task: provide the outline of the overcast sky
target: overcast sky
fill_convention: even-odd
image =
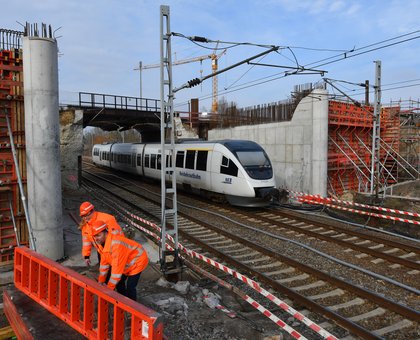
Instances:
[[[420,98],[420,24],[419,19],[420,1],[416,0],[329,0],[223,0],[172,0],[164,2],[146,0],[83,0],[52,1],[13,0],[0,13],[0,28],[23,30],[19,23],[46,23],[51,25],[58,39],[60,53],[59,70],[60,103],[75,103],[79,91],[132,96],[139,96],[139,72],[134,70],[140,61],[145,65],[159,63],[159,5],[170,5],[171,31],[188,36],[202,36],[212,40],[281,46],[280,51],[255,60],[261,63],[293,67],[297,65],[324,71],[324,77],[358,84],[368,79],[373,85],[375,76],[375,60],[382,60],[383,101]],[[282,100],[290,97],[294,85],[322,81],[322,74],[284,76],[284,68],[244,65],[218,76],[219,97],[243,107]],[[200,109],[207,110],[211,109],[212,79],[195,88],[178,91],[175,101],[176,108],[183,110],[190,98],[200,98]],[[196,45],[187,39],[172,37],[173,61],[212,54],[215,44],[204,44],[208,49]],[[211,71],[211,60],[207,60],[173,67],[174,88],[193,78],[208,75]],[[229,48],[219,59],[219,69],[263,52],[265,48],[246,45]],[[160,74],[158,68],[143,71],[143,97],[160,99]],[[341,82],[336,85],[356,99],[363,99],[363,88]],[[333,56],[343,60],[324,65],[320,61]],[[355,54],[393,43],[398,44],[359,55]],[[366,47],[398,36],[386,43]],[[220,43],[219,48],[232,46]],[[397,43],[406,39],[412,39],[403,43]],[[254,84],[272,80],[259,85]]]

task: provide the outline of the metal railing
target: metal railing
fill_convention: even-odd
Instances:
[[[16,247],[15,251],[14,268],[14,283],[17,288],[84,336],[90,339],[124,339],[126,331],[126,322],[132,327],[127,329],[130,334],[130,339],[163,339],[163,325],[160,314],[105,287],[101,286],[96,282],[73,271],[25,247]]]
[[[79,107],[104,108],[117,109],[134,110],[141,111],[160,112],[160,100],[155,99],[141,98],[114,95],[93,93],[79,92]]]

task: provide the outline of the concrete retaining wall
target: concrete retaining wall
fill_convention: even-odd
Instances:
[[[63,190],[70,189],[78,189],[80,185],[81,177],[80,179],[81,163],[80,165],[83,149],[83,110],[68,109],[66,110],[60,111],[60,132],[61,168],[61,177]]]

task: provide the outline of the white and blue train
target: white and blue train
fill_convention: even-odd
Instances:
[[[261,146],[252,141],[242,140],[224,140],[220,141],[186,141],[175,144],[176,153],[175,166],[177,185],[184,190],[200,194],[210,198],[219,198],[223,195],[230,204],[238,206],[258,207],[268,205],[274,199],[278,198],[279,192],[276,186],[271,163],[266,153]],[[92,159],[94,164],[154,179],[161,180],[161,144],[121,143],[95,144],[92,150]],[[166,158],[166,167],[172,164],[169,154]],[[170,180],[169,173],[166,179]]]

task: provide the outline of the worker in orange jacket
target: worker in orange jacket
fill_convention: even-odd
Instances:
[[[84,259],[87,266],[91,265],[90,257],[92,245],[97,249],[98,255],[98,262],[100,262],[101,254],[101,250],[99,249],[92,236],[92,226],[95,221],[100,220],[106,223],[108,229],[111,234],[119,234],[123,235],[122,229],[115,219],[115,217],[109,214],[97,211],[94,210],[94,205],[89,202],[83,202],[80,206],[80,217],[82,218],[81,222],[79,226],[82,232],[82,255]]]
[[[106,223],[98,220],[93,223],[92,232],[93,237],[96,243],[101,247],[101,258],[98,281],[101,284],[105,284],[108,272],[111,268],[111,274],[107,286],[111,289],[116,289],[121,294],[135,301],[137,297],[136,287],[138,283],[141,273],[146,267],[149,261],[146,252],[140,244],[119,234],[113,234],[108,231]]]

